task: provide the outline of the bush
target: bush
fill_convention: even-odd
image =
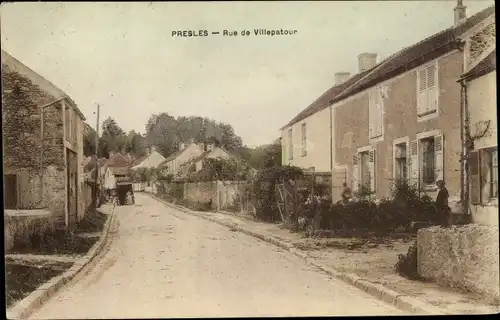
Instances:
[[[386,234],[395,231],[398,227],[403,227],[408,230],[412,221],[420,221],[427,222],[432,225],[437,223],[437,216],[433,201],[428,195],[419,196],[418,189],[407,183],[393,185],[391,192],[392,199],[382,199],[377,203],[369,198],[373,194],[369,189],[365,188],[358,193],[357,201],[353,201],[346,203],[341,202],[324,204],[319,205],[318,209],[321,215],[321,221],[320,225],[321,229],[353,231],[368,231]],[[309,205],[304,205],[304,215],[311,218],[314,214],[314,209]]]
[[[398,260],[395,266],[396,272],[400,275],[411,280],[419,280],[420,278],[418,273],[417,254],[417,245],[416,240],[410,247],[406,255],[402,254],[398,254]]]
[[[264,221],[273,222],[282,220],[277,204],[278,200],[276,196],[276,184],[281,182],[283,180],[296,180],[304,176],[301,169],[293,166],[275,166],[259,170],[256,174],[251,194],[257,214],[257,218]]]

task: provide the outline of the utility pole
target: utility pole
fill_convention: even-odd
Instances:
[[[98,205],[98,188],[99,168],[98,159],[99,159],[98,155],[99,147],[99,129],[100,121],[99,123],[100,106],[101,105],[97,104],[97,121],[96,128],[95,149],[95,155],[96,159],[95,172],[95,176],[94,195],[94,199],[95,209],[97,209]]]

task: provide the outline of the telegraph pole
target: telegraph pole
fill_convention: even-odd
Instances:
[[[98,188],[99,168],[98,162],[99,156],[98,158],[99,144],[99,122],[100,106],[101,105],[97,104],[97,121],[96,128],[95,149],[95,155],[96,159],[95,172],[95,176],[94,195],[94,199],[95,209],[97,209],[98,205]]]

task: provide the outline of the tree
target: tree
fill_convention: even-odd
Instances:
[[[101,155],[107,155],[110,151],[119,152],[125,152],[127,145],[127,137],[125,133],[122,128],[118,126],[118,125],[114,119],[109,117],[103,121],[102,126],[102,135],[100,139],[99,147]]]
[[[147,147],[145,138],[140,134],[133,130],[131,130],[128,134],[127,136],[126,151],[139,157],[145,155]]]

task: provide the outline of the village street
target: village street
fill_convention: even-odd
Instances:
[[[136,205],[115,207],[119,222],[119,232],[112,242],[109,250],[101,259],[98,265],[76,284],[63,289],[32,315],[32,319],[161,317],[276,316],[367,315],[391,315],[404,313],[339,280],[332,279],[327,275],[308,266],[300,258],[271,245],[221,226],[170,208],[145,195],[136,194]]]

